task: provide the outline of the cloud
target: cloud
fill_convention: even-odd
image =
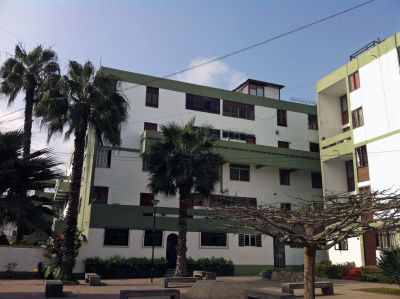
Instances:
[[[215,62],[199,67],[176,76],[176,80],[197,84],[216,87],[220,88],[231,89],[235,88],[241,83],[247,79],[247,76],[243,73],[237,70],[232,69],[229,65],[221,61],[215,61]],[[212,57],[199,57],[194,59],[190,62],[189,67],[193,67],[197,65],[201,64],[214,58]]]

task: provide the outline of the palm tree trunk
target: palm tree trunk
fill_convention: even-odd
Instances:
[[[308,247],[304,247],[304,284],[305,288],[304,295],[304,299],[315,299],[315,262],[316,250],[312,248]]]
[[[30,152],[31,144],[32,124],[32,120],[34,100],[34,94],[35,86],[27,89],[25,97],[25,101],[24,122],[23,147],[23,157],[29,156]],[[17,227],[16,242],[19,243],[23,240],[24,232],[23,224],[18,221],[17,223]],[[21,190],[22,195],[28,192],[25,190]]]
[[[189,192],[183,188],[183,190],[180,188],[179,208],[178,229],[178,238],[177,251],[176,274],[179,276],[187,274],[187,255],[186,257],[187,249],[186,245],[187,241],[187,199]]]
[[[77,231],[77,221],[80,197],[80,191],[82,174],[82,170],[84,158],[85,140],[87,125],[87,120],[81,130],[75,132],[72,175],[71,182],[71,189],[68,200],[68,207],[65,219],[64,238],[62,246],[62,252],[61,269],[63,274],[70,279],[72,279],[72,274],[76,261],[75,250],[75,246]]]
[[[23,146],[23,157],[25,157],[30,154],[31,143],[32,125],[32,119],[34,100],[34,93],[35,87],[27,89],[25,99],[24,123],[24,127]]]

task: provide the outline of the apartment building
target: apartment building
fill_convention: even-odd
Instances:
[[[400,189],[400,182],[398,172],[400,165],[400,77],[399,60],[400,33],[383,40],[370,43],[352,55],[349,62],[318,81],[317,86],[317,97],[321,162],[324,194],[335,192],[351,192],[358,193],[370,190]],[[398,237],[395,231],[382,231],[377,234],[369,233],[359,237],[346,240],[329,250],[329,257],[334,262],[355,262],[357,266],[376,264],[376,257],[380,249],[398,244]]]
[[[322,195],[317,123],[317,107],[280,100],[280,90],[285,86],[254,80],[248,80],[232,91],[181,82],[103,67],[103,71],[120,77],[122,90],[130,103],[129,118],[122,131],[122,143],[119,147],[99,146],[96,142],[93,132],[88,132],[84,163],[78,225],[88,239],[80,251],[75,272],[83,273],[83,260],[88,257],[107,258],[117,254],[129,257],[151,257],[153,214],[152,201],[154,197],[147,188],[148,181],[145,154],[155,140],[160,137],[160,125],[173,121],[184,124],[194,116],[196,125],[209,124],[213,126],[211,133],[217,138],[216,151],[222,155],[227,162],[220,168],[220,178],[213,195],[205,199],[194,196],[189,203],[188,236],[188,256],[193,258],[208,257],[222,257],[232,260],[235,265],[236,274],[255,274],[267,267],[282,267],[303,264],[303,250],[283,245],[264,235],[224,231],[211,219],[205,219],[204,209],[216,202],[228,198],[234,198],[250,205],[266,202],[272,203],[289,210],[299,197],[308,199],[317,198]],[[157,195],[158,204],[156,213],[155,257],[165,257],[172,266],[176,258],[178,199]],[[56,198],[61,201],[68,193],[68,183],[66,179],[57,191]]]

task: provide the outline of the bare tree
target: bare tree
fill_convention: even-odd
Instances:
[[[400,193],[389,190],[383,190],[354,195],[347,193],[337,193],[328,195],[317,201],[311,201],[298,198],[292,210],[283,209],[277,204],[267,204],[263,203],[254,207],[235,204],[233,202],[227,205],[218,205],[213,208],[213,215],[224,223],[224,227],[234,230],[238,228],[252,229],[261,233],[272,237],[284,244],[304,248],[304,283],[305,287],[304,298],[309,299],[315,298],[314,284],[315,280],[315,256],[317,250],[327,250],[345,239],[359,236],[366,232],[375,231],[382,229],[395,228],[399,226],[400,199]]]

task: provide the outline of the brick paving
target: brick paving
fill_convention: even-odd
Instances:
[[[103,280],[104,285],[100,286],[89,286],[84,281],[80,281],[80,285],[64,285],[65,298],[94,299],[118,299],[120,289],[150,288],[160,288],[159,278],[155,280],[152,286],[149,279],[129,279],[113,280],[109,280]],[[0,299],[44,299],[44,280],[0,280]],[[363,299],[370,299],[377,298],[382,299],[399,298],[398,296],[388,295],[383,295],[357,291],[355,289],[374,287],[383,287],[398,288],[398,286],[378,283],[370,283],[346,280],[333,280],[335,295],[331,296],[323,296],[323,298],[348,299],[346,298]],[[257,287],[266,287],[272,290],[280,291],[280,284],[276,282],[271,282],[252,276],[244,277],[219,277],[218,281],[246,281],[251,285]],[[182,294],[181,298],[185,299],[185,294],[191,286],[178,286]],[[296,290],[295,293],[300,299],[304,290]],[[320,289],[316,290],[317,297],[322,298]],[[171,287],[176,288],[173,284]]]

